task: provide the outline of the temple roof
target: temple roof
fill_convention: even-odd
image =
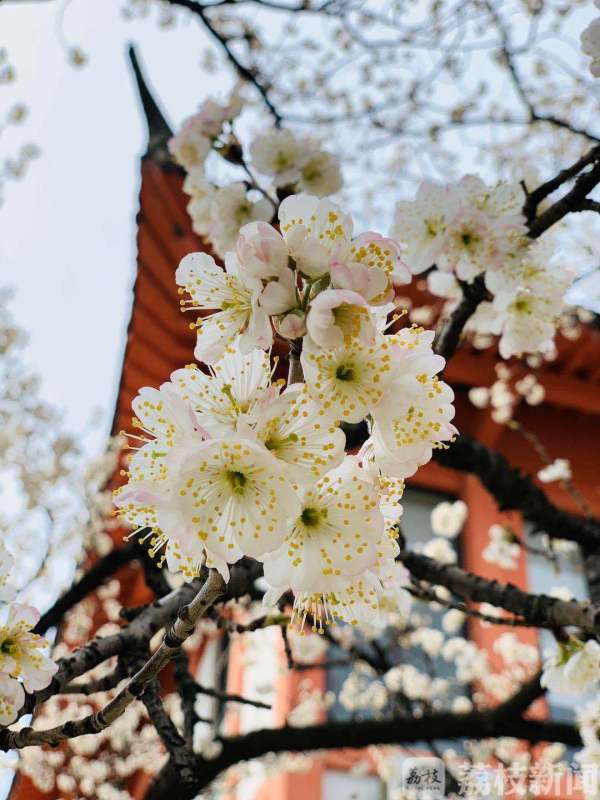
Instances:
[[[145,156],[163,164],[172,164],[167,148],[168,139],[172,136],[172,131],[153,95],[149,88],[146,78],[143,72],[134,46],[130,45],[128,49],[129,58],[131,62],[133,75],[136,82],[139,98],[148,129],[148,144]]]

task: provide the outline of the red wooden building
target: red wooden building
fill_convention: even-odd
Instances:
[[[208,249],[191,230],[182,186],[183,174],[169,160],[165,145],[170,131],[136,66],[137,83],[149,130],[148,149],[141,161],[141,183],[137,224],[137,263],[134,277],[132,309],[113,425],[114,432],[130,429],[132,400],[141,386],[158,386],[177,368],[192,360],[195,333],[188,328],[188,319],[181,314],[174,273],[181,258],[189,252]],[[576,340],[559,339],[557,358],[536,372],[547,393],[544,404],[536,409],[521,403],[515,418],[540,437],[551,455],[571,459],[575,483],[594,513],[600,516],[600,491],[596,470],[600,423],[600,331],[587,326]],[[422,526],[423,540],[432,536],[426,524],[428,510],[443,496],[465,499],[471,511],[460,539],[461,563],[466,568],[487,577],[511,581],[526,589],[542,591],[550,577],[522,552],[517,569],[509,573],[486,562],[482,556],[492,524],[506,519],[475,475],[461,473],[430,463],[407,482],[406,515]],[[456,391],[456,427],[504,454],[512,464],[533,475],[543,466],[534,448],[524,436],[492,421],[488,410],[475,409],[466,396],[473,386],[489,386],[496,380],[494,351],[461,347],[443,375]],[[375,777],[354,777],[348,770],[357,759],[357,753],[336,751],[316,760],[308,773],[283,775],[251,791],[249,784],[241,795],[233,791],[227,799],[272,800],[327,800],[353,796],[360,800],[381,800],[383,791]],[[313,685],[326,689],[327,677],[323,671],[296,673],[275,670],[275,702],[271,723],[282,725],[298,697],[300,681],[312,680]],[[120,601],[125,607],[139,605],[150,599],[142,572],[134,567],[124,567],[119,574],[122,582]],[[229,663],[227,688],[243,694],[250,679],[244,668],[243,644],[236,644]],[[504,628],[471,624],[469,634],[478,643],[489,649],[492,669],[498,658],[491,645]],[[544,487],[555,505],[578,514],[582,510],[557,482]],[[62,797],[61,793],[40,794],[27,779],[18,779],[12,794],[13,800]],[[233,706],[225,720],[231,732],[243,730],[248,721]],[[141,775],[128,790],[141,799],[148,780]],[[283,648],[278,638],[273,645],[272,662],[284,664]],[[537,632],[518,628],[516,634],[526,642],[537,644]],[[515,531],[522,535],[525,529],[518,513],[507,515]],[[582,575],[572,578],[582,593],[586,590]],[[122,529],[115,531],[115,547],[121,546]],[[415,299],[420,290],[412,289]]]

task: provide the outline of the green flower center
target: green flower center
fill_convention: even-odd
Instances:
[[[343,364],[337,367],[336,372],[336,378],[339,380],[348,382],[354,380],[354,370],[352,366]]]
[[[314,527],[320,524],[320,523],[327,515],[327,510],[309,506],[304,508],[301,514],[301,518],[302,522],[305,527]]]
[[[290,433],[287,437],[280,437],[275,434],[269,436],[264,443],[266,448],[270,451],[272,451],[280,449],[291,443],[296,443],[298,440],[298,435],[294,433]]]
[[[226,478],[233,492],[237,494],[243,494],[245,486],[247,482],[246,476],[242,473],[238,471],[227,471],[226,474]]]
[[[10,639],[5,639],[0,645],[0,653],[7,655],[13,655],[17,648],[17,644]]]

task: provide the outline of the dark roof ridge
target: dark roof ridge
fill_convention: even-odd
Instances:
[[[152,94],[140,65],[134,45],[129,45],[128,53],[144,115],[148,128],[148,144],[144,158],[150,158],[154,161],[163,165],[173,164],[167,148],[167,143],[173,134],[170,127]]]

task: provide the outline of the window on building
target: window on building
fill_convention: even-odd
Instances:
[[[322,800],[386,800],[387,794],[385,786],[381,780],[374,775],[360,776],[347,772],[331,770],[326,770],[323,777],[322,790]]]
[[[553,587],[565,588],[576,600],[589,600],[589,593],[584,562],[579,547],[565,552],[555,552],[555,560],[551,560],[543,554],[528,553],[527,558],[528,583],[530,592],[548,594]],[[546,698],[553,720],[565,722],[574,722],[573,700],[572,696],[548,692]],[[551,652],[557,647],[553,634],[549,631],[540,629],[539,634],[539,641],[542,658],[547,651]],[[531,537],[530,541],[539,546],[540,537]]]
[[[402,501],[404,512],[402,518],[402,532],[409,549],[417,550],[434,536],[431,527],[430,516],[433,509],[441,502],[455,499],[446,495],[412,487],[406,489]],[[451,678],[453,666],[440,657],[429,659],[420,647],[402,648],[392,632],[387,632],[379,640],[382,649],[388,656],[391,664],[412,664],[420,670],[434,673],[436,677]],[[329,713],[330,719],[341,721],[355,718],[357,714],[345,708],[337,699],[344,683],[350,672],[350,667],[338,666],[327,669],[327,688],[336,694],[336,701]],[[417,609],[423,627],[440,628],[444,610],[435,610],[423,602]],[[346,655],[343,649],[334,646],[329,649],[329,660],[341,660]],[[373,652],[373,646],[366,637],[359,635],[360,646],[369,652]],[[359,718],[367,718],[375,713],[365,710],[358,713]],[[458,539],[448,540],[458,549]],[[460,552],[457,558],[460,562]]]

